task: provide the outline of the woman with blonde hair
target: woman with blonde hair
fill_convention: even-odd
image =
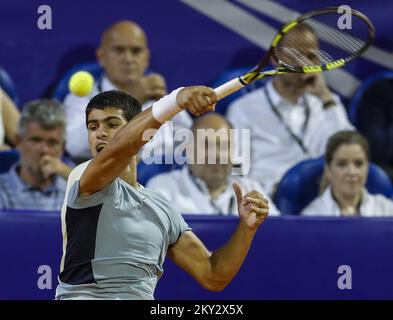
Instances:
[[[388,216],[393,216],[393,202],[389,199],[382,195],[373,195],[368,192],[365,187],[368,172],[369,160],[369,146],[366,140],[362,135],[355,131],[340,131],[330,137],[326,148],[324,174],[327,181],[328,185],[322,194],[308,205],[301,213],[301,215],[309,216],[313,215],[330,216],[363,216],[367,217]]]

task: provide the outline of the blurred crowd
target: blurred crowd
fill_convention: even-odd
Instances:
[[[171,124],[167,123],[159,129],[159,139],[155,137],[144,147],[155,151],[154,158],[173,159],[175,147],[181,144],[173,135],[187,128],[193,137],[184,142],[188,147],[203,151],[205,161],[196,162],[196,155],[187,154],[183,165],[176,167],[153,163],[146,168],[155,174],[150,174],[145,186],[159,191],[184,214],[237,215],[232,183],[238,182],[244,192],[256,189],[268,198],[271,216],[290,214],[310,216],[393,216],[392,192],[393,166],[393,113],[392,80],[382,77],[369,86],[357,103],[356,121],[349,121],[348,108],[328,86],[323,73],[279,75],[264,82],[263,86],[242,95],[233,101],[220,113],[212,112],[201,117],[193,117],[185,111],[178,114]],[[142,27],[131,21],[121,21],[107,27],[96,50],[97,65],[102,72],[95,79],[94,88],[88,96],[80,97],[69,92],[62,98],[54,97],[31,101],[22,106],[17,106],[10,92],[0,87],[0,209],[59,211],[63,203],[67,177],[74,166],[91,158],[87,137],[85,108],[91,98],[101,92],[114,89],[124,91],[136,98],[142,105],[143,110],[175,88],[167,88],[164,76],[149,68],[150,54],[147,37]],[[250,171],[235,175],[233,170],[248,166],[244,161],[233,161],[233,150],[240,147],[239,140],[234,141],[230,131],[250,129]],[[196,139],[200,130],[211,131],[214,138]],[[140,155],[139,162],[147,160]],[[295,212],[290,210],[291,205],[296,208]]]

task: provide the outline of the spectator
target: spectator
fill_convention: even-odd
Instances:
[[[308,158],[320,156],[323,152],[328,138],[336,131],[353,128],[348,120],[345,108],[340,101],[339,97],[330,91],[321,72],[317,74],[284,74],[276,76],[262,88],[258,89],[239,98],[230,105],[228,111],[228,118],[236,128],[250,128],[252,137],[251,142],[251,167],[250,176],[260,182],[270,194],[273,194],[276,185],[288,169],[297,163]],[[296,36],[301,37],[303,42],[309,42],[310,56],[317,49],[312,32],[308,29],[294,29],[299,35],[293,35],[292,39]]]
[[[103,77],[96,82],[93,90],[89,96],[83,97],[78,97],[72,94],[68,94],[64,101],[67,119],[67,141],[66,150],[75,162],[79,163],[91,158],[91,154],[87,141],[87,131],[85,125],[85,108],[92,97],[101,92],[115,89],[123,91],[133,96],[143,105],[142,108],[144,110],[151,105],[153,100],[157,100],[162,97],[167,93],[165,81],[161,75],[157,74],[152,74],[144,75],[149,64],[150,52],[147,43],[146,35],[140,26],[133,22],[129,21],[121,21],[111,26],[103,33],[100,46],[97,50],[97,58],[104,71]],[[192,120],[189,114],[185,112],[177,115],[173,120],[174,129],[191,126]],[[164,137],[165,143],[170,144],[173,142],[173,135]],[[160,134],[164,134],[169,135],[171,132],[162,128]],[[155,143],[161,147],[161,142],[157,139]],[[153,143],[151,140],[149,144],[151,148]]]
[[[0,151],[7,150],[11,148],[11,147],[7,142],[15,146],[16,142],[17,132],[18,123],[20,118],[20,114],[18,109],[8,95],[0,88]]]
[[[369,87],[365,92],[357,108],[357,113],[358,123],[356,124],[357,128],[366,138],[370,146],[370,159],[385,170],[393,182],[393,79],[381,79]]]
[[[325,161],[325,176],[329,185],[323,193],[303,210],[301,214],[308,216],[314,215],[333,216],[363,216],[367,217],[386,216],[393,216],[393,202],[382,195],[372,195],[367,192],[365,185],[368,171],[369,157],[369,147],[365,138],[355,131],[342,131],[333,135],[329,140],[326,148]]]
[[[231,186],[234,182],[238,182],[242,188],[244,193],[255,190],[265,195],[266,193],[258,182],[242,177],[236,177],[231,176],[232,165],[230,160],[230,131],[232,127],[227,120],[218,114],[214,113],[210,113],[195,120],[192,128],[193,138],[191,144],[194,148],[193,163],[186,165],[180,170],[176,170],[158,175],[148,181],[147,187],[158,190],[173,204],[183,213],[188,214],[202,214],[237,215],[236,198]],[[196,163],[197,153],[204,149],[205,161],[200,164]],[[267,198],[269,202],[270,215],[279,215],[278,211],[271,200]],[[206,131],[202,141],[198,139],[197,130],[215,130],[212,132]],[[209,154],[213,156],[215,163],[209,165],[208,160]]]
[[[60,210],[64,199],[66,186],[66,179],[71,170],[61,159],[64,148],[65,139],[65,117],[60,103],[50,100],[36,100],[29,103],[24,107],[19,125],[19,131],[17,137],[17,148],[20,153],[20,161],[11,168],[9,172],[0,175],[0,209],[51,210]]]

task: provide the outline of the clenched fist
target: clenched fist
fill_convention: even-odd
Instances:
[[[215,106],[217,102],[217,97],[213,89],[203,86],[193,86],[189,87],[186,87],[179,91],[177,95],[177,103],[181,108],[186,109],[194,115],[198,116],[207,112],[214,110]]]

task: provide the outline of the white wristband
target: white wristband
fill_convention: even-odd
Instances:
[[[176,114],[184,110],[184,109],[177,105],[177,93],[184,87],[182,87],[173,91],[168,95],[165,96],[159,100],[155,102],[152,106],[152,114],[153,116],[158,122],[163,123],[168,120],[172,119]]]

